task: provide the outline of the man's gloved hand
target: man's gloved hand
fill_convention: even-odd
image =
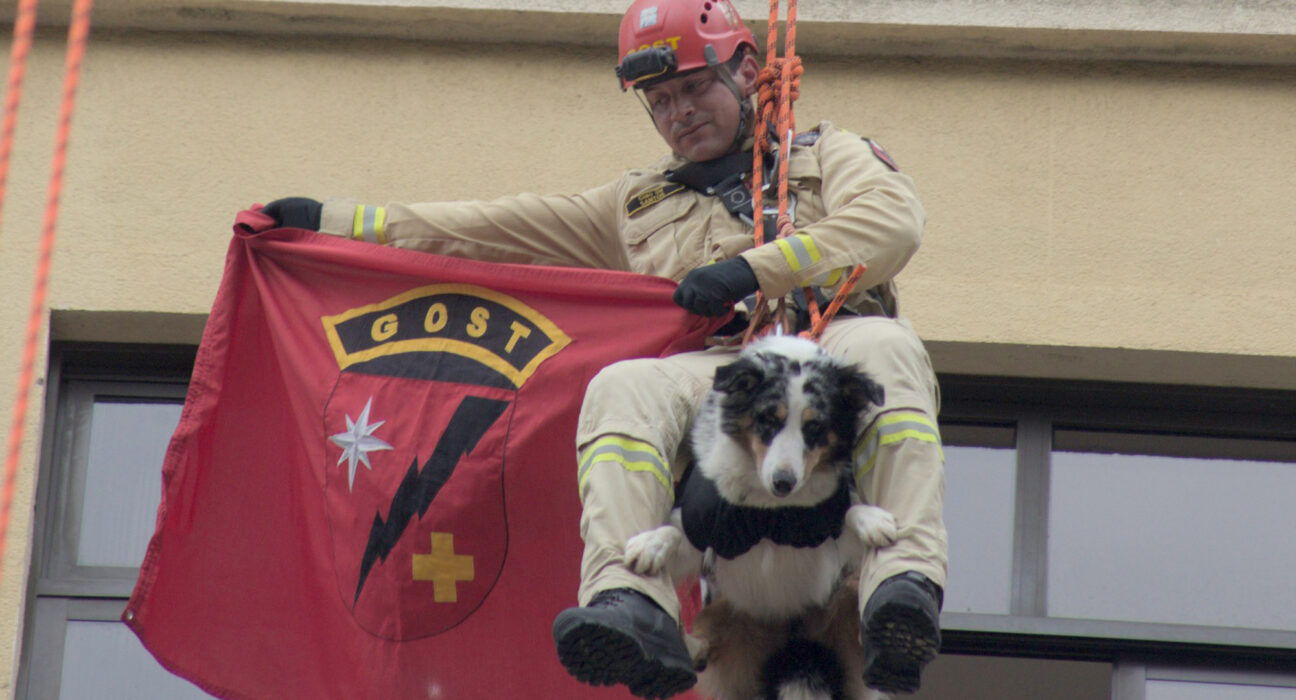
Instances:
[[[322,207],[322,203],[313,199],[302,197],[291,197],[272,201],[264,206],[261,211],[274,219],[279,226],[299,228],[318,231],[320,226]]]
[[[729,312],[733,304],[758,290],[759,284],[755,275],[747,261],[740,256],[697,268],[691,271],[678,286],[673,296],[673,302],[692,313],[712,317],[721,316]]]

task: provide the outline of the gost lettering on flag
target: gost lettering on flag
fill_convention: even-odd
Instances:
[[[483,287],[455,284],[421,286],[385,300],[321,318],[339,372],[324,413],[323,426],[338,450],[337,468],[328,467],[327,506],[339,590],[361,627],[385,638],[404,640],[437,634],[455,626],[475,610],[497,583],[509,544],[503,481],[506,437],[516,394],[539,367],[572,341],[556,324],[516,298]]]

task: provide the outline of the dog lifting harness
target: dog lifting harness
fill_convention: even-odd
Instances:
[[[814,547],[841,535],[847,511],[850,507],[849,480],[844,477],[831,497],[814,507],[761,508],[735,505],[721,498],[715,484],[697,469],[690,469],[685,475],[678,491],[675,506],[681,509],[683,529],[691,545],[704,553],[709,549],[722,558],[732,559],[748,551],[765,538],[779,545],[798,547]]]

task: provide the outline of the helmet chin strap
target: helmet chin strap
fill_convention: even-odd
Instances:
[[[704,54],[708,67],[718,78],[722,83],[728,87],[735,97],[740,107],[740,117],[734,138],[727,152],[734,152],[742,148],[747,131],[752,125],[755,110],[749,99],[745,99],[727,67],[719,62],[715,49],[710,43],[704,47]]]

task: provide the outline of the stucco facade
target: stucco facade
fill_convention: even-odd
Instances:
[[[796,116],[803,129],[823,118],[880,141],[916,181],[929,215],[924,247],[899,279],[903,309],[929,343],[939,372],[1296,389],[1296,2],[1054,2],[831,2],[803,2],[800,46],[807,68]],[[52,339],[196,343],[217,286],[234,212],[250,204],[288,195],[350,195],[370,202],[484,198],[524,191],[579,191],[660,155],[663,147],[634,98],[617,90],[613,75],[615,29],[622,3],[581,1],[413,0],[402,3],[104,1],[97,9],[74,124],[49,300]],[[61,87],[66,4],[41,8],[41,31],[32,53],[0,236],[0,353],[11,364],[0,387],[0,424],[9,427]],[[34,388],[0,588],[0,658],[17,658],[30,558],[32,500],[43,424],[42,383]],[[737,2],[748,23],[764,26],[764,3]],[[0,687],[12,687],[13,664],[2,664]]]

